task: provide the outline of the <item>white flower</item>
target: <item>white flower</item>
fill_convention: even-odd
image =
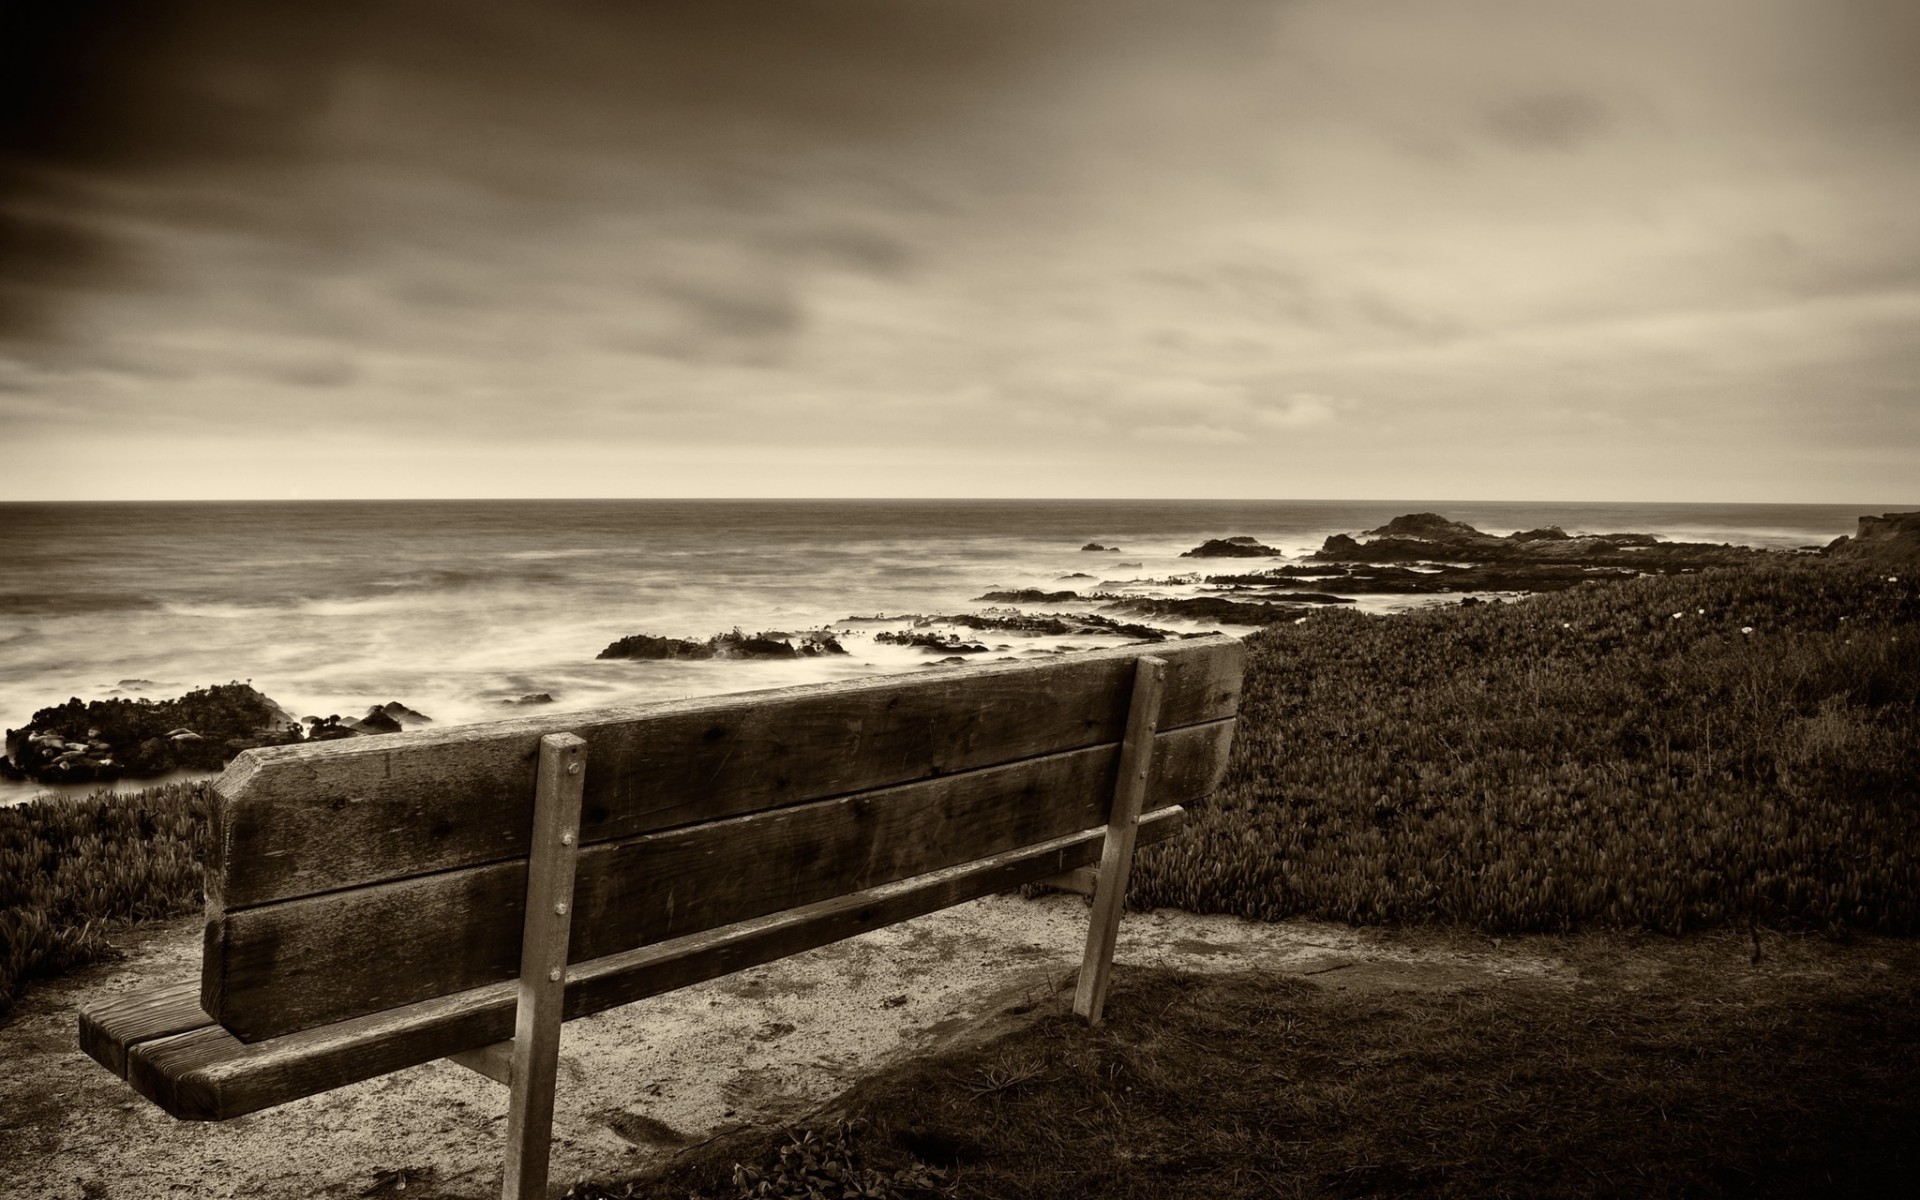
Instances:
[[[1703,608],[1699,608],[1697,611],[1698,615],[1705,615],[1706,610]]]
[[[1684,613],[1681,611],[1677,611],[1671,614],[1672,619],[1679,619],[1683,617]]]
[[[1749,635],[1754,632],[1754,627],[1750,626],[1744,626],[1741,630],[1741,634]]]
[[[1565,629],[1571,629],[1571,622],[1563,622],[1562,626],[1564,630]]]

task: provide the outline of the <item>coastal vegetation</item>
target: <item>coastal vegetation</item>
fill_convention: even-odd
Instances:
[[[107,932],[130,923],[176,916],[198,909],[202,899],[202,871],[208,843],[208,796],[206,783],[164,785],[120,796],[104,792],[85,797],[43,798],[23,805],[0,807],[0,1017],[10,1009],[25,982],[37,976],[51,975],[95,959],[107,950]]]
[[[1756,566],[1589,585],[1516,603],[1452,606],[1381,618],[1334,610],[1253,635],[1233,760],[1221,788],[1194,812],[1182,837],[1141,852],[1131,902],[1272,920],[1295,914],[1361,923],[1449,923],[1499,931],[1641,928],[1673,933],[1731,923],[1920,932],[1920,584],[1876,568],[1787,559]]]

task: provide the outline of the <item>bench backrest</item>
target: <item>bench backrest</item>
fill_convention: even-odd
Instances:
[[[1016,662],[245,752],[216,783],[216,858],[209,878],[202,1007],[242,1041],[253,1041],[513,979],[519,970],[535,768],[541,736],[570,731],[587,740],[582,826],[568,958],[578,963],[981,859],[1106,823],[1137,658],[1149,652],[1167,662],[1146,810],[1190,802],[1211,791],[1223,771],[1238,699],[1244,650],[1234,638],[1213,637]]]

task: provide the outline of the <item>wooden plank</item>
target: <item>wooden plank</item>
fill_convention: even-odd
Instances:
[[[573,904],[586,742],[574,734],[549,734],[541,739],[516,1005],[503,1200],[542,1198],[547,1182],[566,967]]]
[[[212,1022],[200,1005],[198,983],[185,982],[160,988],[124,994],[82,1010],[78,1016],[78,1041],[82,1050],[108,1070],[125,1079],[128,1046],[192,1030]]]
[[[514,985],[504,982],[262,1042],[244,1044],[216,1025],[135,1044],[128,1051],[128,1082],[138,1091],[180,1119],[224,1120],[502,1040],[514,1030]],[[575,965],[567,974],[565,1014],[574,1019],[792,955],[812,948],[1091,864],[1101,853],[1106,829],[1097,826],[1034,846],[720,929]],[[1173,835],[1183,823],[1185,810],[1167,807],[1143,816],[1137,839],[1145,845]]]
[[[1138,822],[1150,780],[1166,664],[1156,657],[1141,657],[1137,662],[1137,673],[1092,906],[1088,936],[1076,990],[1075,1011],[1095,1026],[1101,1022],[1108,989],[1119,921],[1122,914],[1136,840]]]
[[[698,932],[1037,843],[1106,821],[1119,757],[1118,746],[1101,746],[963,774],[587,847],[579,857],[571,957],[578,962]],[[202,1000],[207,1011],[243,1041],[256,1041],[514,977],[517,971],[526,886],[525,862],[512,861],[242,910],[211,922]],[[1224,765],[1233,722],[1222,721],[1163,733],[1153,780],[1156,804],[1189,803],[1211,791]]]
[[[1039,662],[985,665],[775,690],[246,752],[216,782],[215,870],[210,873],[209,902],[215,913],[386,880],[526,855],[535,746],[543,734],[573,730],[587,739],[593,764],[585,795],[584,843],[592,844],[699,821],[969,770],[1026,757],[1120,740],[1133,659],[1146,649],[1169,660],[1166,728],[1232,716],[1237,704],[1244,650],[1236,638],[1208,637],[1158,645],[1123,647]]]

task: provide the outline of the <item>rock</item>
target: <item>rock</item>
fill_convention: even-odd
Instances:
[[[790,641],[764,633],[748,635],[736,628],[729,633],[717,635],[710,644],[713,648],[715,658],[732,659],[792,658],[798,655]]]
[[[351,724],[351,728],[362,734],[377,734],[398,733],[404,729],[401,723],[379,706],[374,706],[369,708],[365,716]]]
[[[35,712],[26,728],[6,731],[7,756],[18,773],[39,780],[106,781],[128,776],[153,776],[184,768],[218,771],[240,749],[301,740],[299,728],[285,711],[247,684],[235,682],[195,690],[173,700],[114,698],[86,702],[76,699]]]
[[[1912,564],[1920,561],[1920,512],[1885,513],[1880,516],[1863,515],[1859,518],[1856,536],[1838,538],[1823,551],[1827,556],[1843,560],[1897,564]]]
[[[1079,599],[1079,593],[1070,590],[1049,592],[1039,589],[1028,588],[1008,591],[992,591],[974,599],[978,601],[990,603],[1021,603],[1025,604],[1046,603],[1056,603]]]
[[[596,657],[600,659],[661,660],[697,660],[714,658],[714,651],[710,643],[640,634],[635,634],[619,639],[602,650]]]
[[[534,706],[555,703],[555,698],[548,692],[526,694],[516,699],[502,699],[499,704],[515,707]]]
[[[846,655],[848,652],[831,629],[822,629],[807,632],[801,635],[797,649],[802,656],[819,656]]]
[[[1114,546],[1107,546],[1094,542],[1090,542],[1081,547],[1082,552],[1106,552],[1117,553],[1122,552],[1120,547]]]
[[[410,725],[434,723],[432,718],[397,701],[391,701],[379,708],[383,713],[404,725]]]
[[[1281,551],[1264,545],[1252,537],[1238,536],[1224,539],[1209,539],[1196,548],[1182,553],[1180,557],[1275,557],[1283,555]]]
[[[930,653],[953,654],[968,654],[989,653],[988,647],[978,642],[964,641],[954,635],[943,636],[929,632],[907,630],[898,632],[884,631],[876,634],[874,640],[880,643],[922,648]]]
[[[348,723],[343,723],[339,715],[331,715],[325,718],[315,720],[307,732],[307,741],[323,741],[340,740],[360,736],[360,731]]]
[[[638,634],[620,639],[599,652],[598,659],[669,660],[751,659],[787,658],[847,653],[829,629],[802,634],[802,647],[798,649],[791,642],[792,635],[781,632],[765,632],[749,635],[736,628],[730,632],[716,635],[705,642]]]
[[[1301,616],[1314,611],[1310,606],[1279,603],[1252,603],[1209,596],[1180,598],[1129,597],[1107,606],[1107,611],[1149,616],[1166,616],[1221,624],[1264,625]]]
[[[1666,543],[1647,533],[1622,533],[1574,536],[1553,526],[1500,537],[1432,513],[1415,513],[1396,518],[1385,526],[1363,533],[1364,542],[1346,534],[1330,535],[1312,558],[1319,562],[1356,563],[1423,563],[1482,564],[1531,569],[1558,567],[1564,572],[1597,567],[1624,568],[1629,572],[1696,570],[1707,566],[1750,562],[1770,552],[1746,547],[1692,543]],[[1545,590],[1527,581],[1508,590]],[[1444,591],[1463,586],[1457,579]],[[1575,576],[1559,586],[1580,581]],[[1427,586],[1408,590],[1435,590]]]
[[[1387,537],[1414,538],[1435,541],[1451,541],[1484,539],[1492,537],[1469,525],[1447,519],[1436,513],[1427,512],[1404,515],[1394,518],[1387,525],[1371,530],[1364,531],[1363,535],[1370,538]]]
[[[921,625],[944,624],[979,630],[992,630],[1039,636],[1066,636],[1113,635],[1148,641],[1163,641],[1174,635],[1169,631],[1138,624],[1121,622],[1099,614],[1028,614],[1005,610],[986,614],[960,614],[918,619]],[[894,640],[899,644],[925,644],[898,641],[904,634],[881,634],[877,640]]]

